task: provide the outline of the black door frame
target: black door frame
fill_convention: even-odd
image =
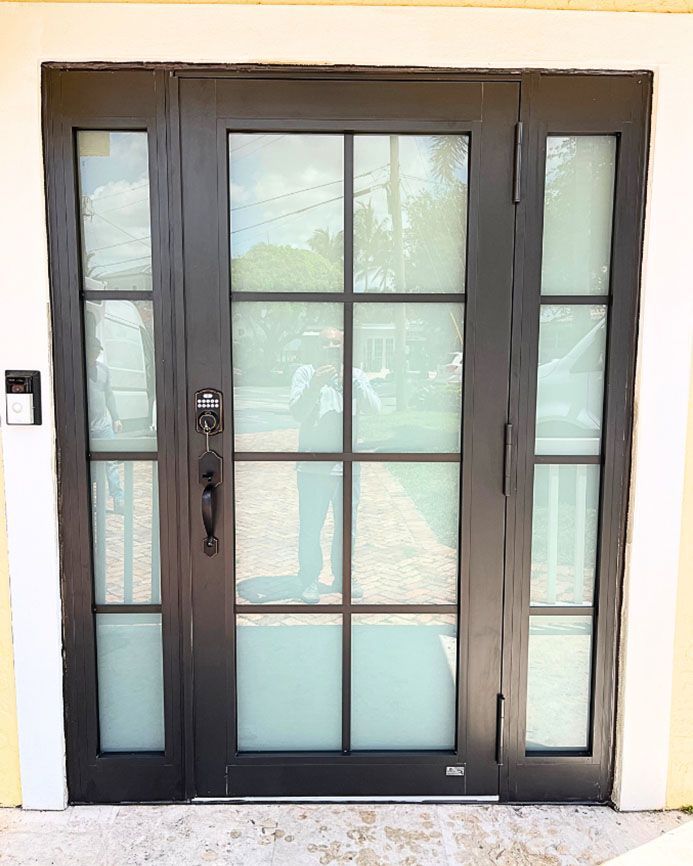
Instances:
[[[192,619],[191,550],[187,532],[190,504],[198,493],[194,484],[188,498],[189,457],[184,440],[189,421],[190,384],[182,347],[189,332],[183,289],[186,268],[196,263],[183,260],[178,89],[186,79],[238,80],[261,79],[426,82],[507,82],[519,87],[524,140],[516,211],[513,314],[508,324],[508,352],[512,327],[512,362],[501,386],[509,395],[507,415],[515,430],[514,456],[508,469],[515,492],[505,500],[507,526],[505,558],[505,608],[498,612],[498,632],[503,634],[502,690],[507,707],[498,753],[501,800],[605,802],[610,794],[614,734],[616,657],[625,535],[637,322],[652,74],[646,73],[467,72],[456,70],[340,69],[281,67],[207,67],[160,65],[56,64],[43,66],[43,108],[57,424],[62,586],[64,617],[66,723],[70,800],[76,802],[173,801],[204,795],[194,779],[195,714],[191,685],[195,672],[190,639]],[[160,480],[166,746],[164,754],[99,754],[91,567],[91,543],[81,305],[74,147],[75,129],[146,129],[149,134],[156,348],[161,374],[157,380]],[[591,750],[586,755],[526,756],[524,752],[524,708],[532,473],[533,409],[536,376],[544,143],[546,133],[613,133],[619,140],[612,262],[602,488],[593,685]],[[499,430],[497,447],[503,460],[503,430]],[[495,712],[485,720],[495,729]],[[221,383],[228,395],[231,382]]]
[[[305,81],[200,78],[180,79],[182,193],[190,391],[216,386],[229,396],[232,391],[230,354],[227,147],[228,130],[346,132],[348,174],[354,132],[450,132],[471,135],[467,319],[484,338],[466,328],[462,516],[463,581],[459,606],[400,606],[408,613],[458,613],[461,690],[455,751],[433,753],[348,753],[350,648],[348,630],[351,612],[395,612],[395,605],[354,606],[345,595],[342,605],[323,608],[343,615],[343,754],[238,754],[234,744],[236,736],[232,658],[223,671],[218,647],[234,647],[233,548],[232,425],[227,421],[222,442],[214,443],[225,459],[225,478],[218,523],[228,529],[220,556],[210,561],[193,541],[193,632],[197,635],[195,659],[195,724],[198,795],[205,796],[378,796],[498,796],[495,713],[500,682],[503,522],[503,428],[506,421],[511,309],[514,207],[512,201],[514,130],[519,111],[519,83],[454,81],[430,83],[409,79],[381,80],[377,86],[333,76]],[[460,302],[464,295],[356,295],[346,275],[344,295],[271,294],[273,301],[333,301],[353,307],[354,301]],[[243,605],[237,613],[300,613],[297,605]],[[304,454],[235,454],[235,460],[304,459]],[[386,460],[459,459],[458,455],[380,454]],[[190,513],[198,507],[197,467],[190,461]],[[352,460],[368,460],[368,455],[356,454],[345,444],[345,488],[347,492]],[[345,575],[349,575],[349,527],[343,526]],[[258,294],[231,292],[231,300],[258,300]],[[346,362],[351,349],[350,316],[346,313]],[[189,420],[189,434],[194,448],[202,443]],[[445,775],[449,765],[462,768],[464,775]],[[345,193],[346,231],[352,200]],[[220,764],[218,756],[228,749],[227,762]],[[343,514],[351,515],[349,492]],[[378,766],[378,772],[364,773],[364,766]],[[345,443],[350,442],[350,429],[344,429]],[[346,383],[345,405],[351,404]],[[489,543],[470,542],[484,536]],[[227,380],[217,381],[222,368]],[[317,614],[318,605],[304,611]]]

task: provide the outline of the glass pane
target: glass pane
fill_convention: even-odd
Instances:
[[[553,465],[535,465],[532,535],[531,603],[542,605],[575,605],[592,604],[596,564],[600,467],[595,465]]]
[[[357,749],[451,749],[455,742],[455,709],[457,654],[457,633],[454,615],[357,614],[352,617],[352,716],[351,720],[352,748]]]
[[[92,509],[92,529],[95,600],[97,604],[136,603],[160,603],[159,525],[157,464],[146,461],[93,461],[91,465]]]
[[[468,137],[463,135],[362,135],[354,137],[354,276],[355,292],[465,292],[468,179]]]
[[[563,306],[541,306],[536,421],[536,454],[553,454],[594,455],[600,453],[607,323],[606,306],[561,305]]]
[[[84,326],[90,451],[156,451],[156,398],[152,301],[105,300],[96,302],[86,301],[84,307]]]
[[[237,690],[238,748],[243,751],[302,750],[341,750],[342,623],[339,615],[284,615],[245,615],[237,617]]]
[[[242,451],[310,451],[337,452],[342,450],[343,401],[343,308],[341,304],[240,302],[233,305],[234,430],[236,449]]]
[[[608,294],[609,286],[616,147],[616,139],[612,136],[552,136],[547,139],[542,274],[542,294]]]
[[[124,751],[163,751],[165,742],[164,727],[163,673],[161,614],[121,614],[96,614],[96,631],[100,746],[103,752]]]
[[[370,604],[412,604],[455,603],[457,595],[457,557],[459,514],[459,463],[390,462],[353,464],[352,528],[354,532],[352,576],[352,598]]]
[[[79,131],[77,135],[78,165],[82,238],[82,258],[83,290],[127,290],[152,291],[152,269],[147,132]]]
[[[229,136],[231,278],[233,291],[332,292],[343,290],[343,201],[344,145],[342,135],[250,133],[234,133]]]
[[[237,602],[336,603],[341,602],[343,470],[342,463],[303,461],[298,463],[270,462],[239,462],[235,464],[236,566]]]
[[[549,750],[586,749],[589,745],[589,733],[592,621],[590,617],[548,616],[530,616],[526,746],[527,752]]]
[[[392,452],[420,451],[427,452],[456,452],[460,449],[462,392],[464,304],[417,304],[369,303],[354,305],[354,392],[355,400],[353,428],[354,450]]]

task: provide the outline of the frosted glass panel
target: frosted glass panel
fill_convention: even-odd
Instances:
[[[152,269],[147,132],[115,132],[91,130],[77,132],[78,168],[82,238],[82,277],[84,290],[119,290],[152,291]]]
[[[454,452],[460,449],[463,366],[464,305],[443,303],[425,304],[356,303],[354,309],[354,391],[355,401],[353,429],[354,447],[357,451],[406,452]]]
[[[354,278],[355,292],[465,292],[468,177],[468,137],[457,135],[362,135],[354,137]]]
[[[530,616],[529,645],[526,748],[528,752],[535,751],[573,749],[586,749],[589,744],[589,731],[592,627],[591,617],[551,616]]]
[[[552,454],[595,455],[600,453],[607,323],[606,306],[547,305],[541,307],[536,418],[536,454]]]
[[[341,617],[334,615],[245,615],[237,617],[237,680],[238,748],[243,751],[302,750],[337,750],[341,748]]]
[[[232,307],[233,331],[234,411],[234,429],[236,449],[242,451],[340,451],[342,446],[343,400],[343,305],[325,303],[235,302]]]
[[[343,291],[343,195],[343,139],[342,135],[251,133],[234,133],[229,136],[231,278],[233,291],[296,292]]]
[[[157,464],[147,461],[92,461],[91,466],[92,510],[92,529],[95,600],[97,604],[138,603],[160,603],[159,525]]]
[[[152,451],[157,449],[155,364],[152,301],[107,300],[86,301],[84,305],[84,331],[89,430],[89,446],[91,451]]]
[[[558,294],[609,294],[609,284],[616,149],[616,139],[612,136],[551,136],[547,140],[542,275],[542,293],[547,295]]]
[[[124,751],[162,751],[164,747],[164,716],[161,614],[120,614],[96,614],[96,633],[100,745],[103,752]]]
[[[452,749],[455,741],[455,690],[457,663],[457,633],[454,616],[442,615],[360,614],[352,616],[352,748],[357,749]]]
[[[337,603],[341,602],[342,556],[343,470],[342,463],[306,461],[298,462],[242,462],[235,463],[235,535],[237,599],[239,603]]]
[[[459,482],[460,468],[458,463],[395,462],[383,463],[353,463],[352,528],[354,532],[352,571],[352,596],[356,602],[371,604],[454,604],[457,596],[457,557],[459,514]],[[361,591],[353,594],[355,584]]]
[[[592,603],[596,563],[600,467],[595,465],[553,465],[535,465],[532,532],[531,603],[539,605],[579,605]]]

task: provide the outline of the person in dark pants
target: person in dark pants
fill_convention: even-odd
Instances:
[[[96,335],[89,335],[86,339],[87,379],[90,438],[95,439],[114,439],[117,433],[122,431],[122,423],[119,417],[110,379],[110,372],[106,364],[98,360],[102,352],[102,346]],[[113,511],[118,514],[124,514],[124,495],[119,476],[119,463],[112,461],[107,461],[106,474],[109,493],[113,501]]]
[[[342,540],[341,531],[343,508],[343,468],[341,462],[319,461],[302,461],[297,464],[297,481],[299,501],[299,579],[302,600],[311,605],[320,601],[318,580],[323,564],[321,534],[331,504],[335,528],[331,550],[331,567],[333,579],[329,591],[342,591]],[[290,407],[293,415],[300,421],[299,450],[319,452],[340,451],[343,413],[343,373],[342,358],[343,332],[336,328],[325,328],[320,335],[320,349],[317,365],[304,364],[295,371],[291,384]],[[381,403],[364,372],[354,368],[352,375],[352,411],[379,412]],[[352,549],[356,522],[355,515],[360,494],[360,466],[354,461],[352,471]],[[351,595],[354,600],[363,597],[363,590],[352,578]]]

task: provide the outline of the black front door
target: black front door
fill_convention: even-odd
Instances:
[[[504,426],[507,420],[514,212],[513,160],[520,87],[514,83],[330,79],[181,80],[180,87],[183,251],[189,394],[201,394],[199,411],[189,424],[196,783],[198,796],[498,796],[496,721],[500,679],[504,525]],[[215,404],[219,391],[223,416],[207,438],[198,417]],[[209,449],[223,460],[223,471],[208,481]],[[206,530],[199,515],[205,489],[208,509]]]
[[[63,583],[68,781],[72,802],[157,801],[232,797],[434,797],[603,802],[610,797],[620,577],[623,565],[650,79],[643,74],[491,73],[152,66],[74,68],[49,63],[43,81]]]

